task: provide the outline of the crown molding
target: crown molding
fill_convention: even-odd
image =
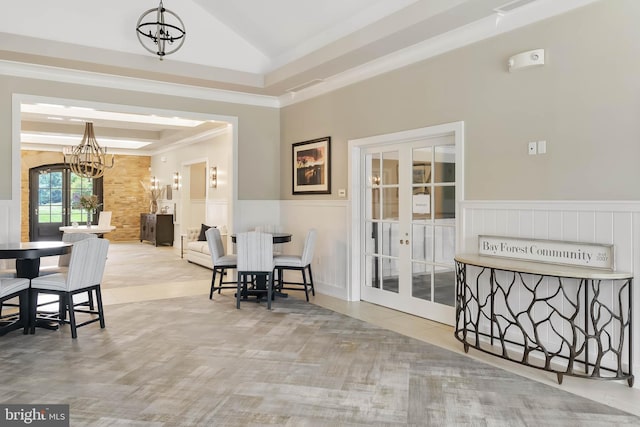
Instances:
[[[502,16],[497,13],[465,26],[398,51],[331,77],[325,78],[323,82],[298,91],[294,91],[280,96],[279,101],[281,107],[295,104],[339,89],[364,80],[420,62],[439,55],[525,26],[602,0],[538,0]]]
[[[193,86],[128,77],[92,72],[10,61],[0,60],[0,75],[6,75],[15,77],[28,78],[116,89],[183,97],[264,107],[278,108],[280,104],[277,97]]]

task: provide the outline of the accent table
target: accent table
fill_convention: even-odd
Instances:
[[[564,375],[607,380],[626,380],[629,386],[633,387],[633,335],[632,322],[633,302],[632,273],[566,266],[465,254],[456,256],[456,318],[455,337],[463,343],[465,353],[471,347],[490,354],[528,366],[556,373],[560,385]]]

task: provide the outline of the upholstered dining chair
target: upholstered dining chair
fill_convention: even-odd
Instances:
[[[94,322],[99,321],[101,329],[105,327],[104,314],[100,287],[104,272],[109,244],[107,239],[86,239],[75,243],[71,255],[68,272],[42,276],[35,278],[31,280],[31,300],[30,307],[31,333],[35,333],[35,325],[37,314],[37,303],[39,294],[57,294],[61,300],[60,309],[57,318],[48,317],[47,320],[55,320],[61,323],[70,323],[72,339],[77,338],[77,328]],[[97,310],[79,308],[72,298],[76,295],[85,293],[89,295],[95,292]],[[76,323],[76,313],[83,313],[93,315],[90,319],[81,323]],[[68,313],[69,321],[65,320]]]
[[[0,278],[0,312],[5,301],[19,297],[19,315],[12,314],[0,316],[0,335],[3,335],[10,331],[23,327],[23,333],[27,333],[29,329],[29,284],[30,280],[25,278]]]
[[[310,229],[306,236],[303,251],[301,255],[276,255],[274,258],[275,268],[277,275],[278,286],[280,289],[293,290],[304,290],[307,302],[309,300],[308,289],[310,288],[313,296],[315,294],[311,266],[316,242],[317,232],[315,229]],[[285,282],[283,274],[285,270],[291,270],[300,271],[302,275],[302,282]],[[309,280],[307,283],[306,270],[308,270],[309,276]]]
[[[111,223],[112,212],[110,211],[102,211],[99,213],[98,224],[98,228],[106,228],[110,227]]]
[[[267,300],[267,309],[271,309],[273,283],[274,260],[273,255],[273,239],[271,234],[253,231],[251,232],[239,233],[236,237],[237,261],[237,267],[238,277],[236,298],[237,302],[237,308],[240,309],[240,301],[243,293],[246,293],[248,279],[257,276],[264,276],[266,282]]]
[[[222,289],[234,289],[238,286],[236,281],[224,281],[224,277],[228,269],[236,269],[237,257],[233,254],[226,255],[219,229],[215,227],[210,227],[205,233],[206,238],[208,245],[210,254],[212,259],[213,269],[210,292],[209,298],[211,300],[216,289],[220,293]],[[216,287],[216,274],[220,274],[219,282]]]
[[[62,241],[66,243],[75,243],[82,240],[89,239],[93,239],[97,238],[97,235],[92,233],[63,233],[62,237]],[[59,255],[58,263],[59,271],[54,272],[65,272],[68,268],[71,256],[71,253]]]

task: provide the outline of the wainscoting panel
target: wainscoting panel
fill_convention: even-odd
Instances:
[[[281,225],[283,230],[293,233],[293,240],[281,249],[286,253],[301,253],[307,231],[311,228],[315,228],[318,234],[312,267],[316,290],[324,294],[331,295],[343,299],[348,299],[349,255],[350,234],[348,228],[349,221],[348,212],[348,205],[346,201],[325,201],[303,200],[301,201],[281,201]]]
[[[640,202],[609,202],[605,201],[583,202],[566,202],[527,201],[517,202],[487,201],[466,201],[461,203],[462,245],[459,253],[477,253],[478,235],[492,235],[611,244],[615,247],[614,258],[616,270],[633,272],[635,287],[640,283],[640,261],[637,256],[640,252]],[[633,311],[634,370],[637,375],[640,359],[640,293],[636,290],[633,294],[634,313]],[[606,289],[602,299],[616,306],[617,285],[603,283],[602,289]],[[562,344],[550,338],[553,334],[546,333],[541,336],[551,348]],[[518,302],[522,309],[526,300],[525,295],[512,295],[511,303]],[[546,317],[548,308],[535,308],[534,317]],[[547,292],[550,287],[544,287],[542,292]],[[612,329],[610,333],[617,334],[617,330]],[[488,286],[488,282],[482,284]]]

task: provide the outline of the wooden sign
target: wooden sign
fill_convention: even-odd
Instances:
[[[497,236],[488,236],[480,235],[478,239],[478,255],[499,257],[530,261],[613,270],[614,265],[613,252],[613,245],[574,242],[550,240],[529,239]]]

